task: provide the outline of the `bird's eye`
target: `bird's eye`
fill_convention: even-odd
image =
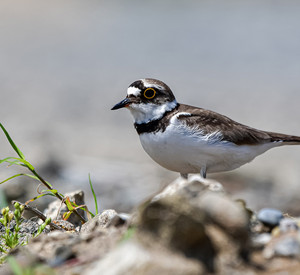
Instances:
[[[144,92],[144,97],[147,99],[151,99],[155,97],[156,93],[156,91],[152,88],[147,88]]]

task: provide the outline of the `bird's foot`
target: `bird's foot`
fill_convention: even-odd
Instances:
[[[189,177],[188,181],[189,183],[195,181],[197,181],[201,183],[210,190],[213,191],[217,192],[219,191],[224,192],[224,190],[223,185],[219,182],[215,180],[211,179],[209,179],[205,178],[200,175],[193,175]]]
[[[218,192],[224,192],[224,190],[222,184],[215,180],[203,178],[201,175],[193,175],[189,177],[183,177],[181,173],[181,176],[176,179],[167,186],[159,193],[155,196],[153,197],[152,202],[161,199],[161,198],[175,194],[178,190],[182,189],[186,186],[191,184],[193,182],[199,182],[203,185],[204,189],[207,189],[211,191]]]

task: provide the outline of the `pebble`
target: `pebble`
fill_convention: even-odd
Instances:
[[[252,238],[252,243],[255,248],[261,248],[265,246],[266,244],[270,242],[272,238],[271,234],[267,233],[262,233],[257,235]]]
[[[257,215],[257,219],[265,225],[270,227],[274,227],[278,225],[283,218],[283,216],[282,212],[276,209],[270,208],[264,208],[260,210]]]
[[[281,220],[279,226],[280,232],[283,233],[293,231],[298,231],[299,229],[299,227],[297,223],[297,220],[289,218],[285,218]]]
[[[98,214],[93,218],[84,224],[81,229],[82,232],[91,232],[95,230],[97,230],[97,228],[106,228],[109,224],[118,214],[115,210],[111,209],[106,209],[108,210],[105,210],[101,213]]]
[[[275,254],[281,256],[289,257],[296,256],[300,254],[300,247],[299,242],[296,238],[292,237],[285,237],[276,244],[274,250]]]

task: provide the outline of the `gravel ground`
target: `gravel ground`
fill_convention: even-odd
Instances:
[[[163,80],[173,89],[178,101],[211,109],[224,114],[240,122],[262,129],[300,135],[299,122],[299,89],[300,59],[299,13],[300,5],[298,1],[225,1],[186,1],[182,2],[166,1],[139,2],[135,1],[76,1],[57,0],[49,2],[33,0],[17,3],[6,0],[0,3],[1,26],[0,65],[0,119],[31,162],[46,175],[49,180],[63,191],[71,191],[81,187],[86,190],[89,202],[88,172],[90,173],[103,210],[112,207],[120,211],[127,211],[177,177],[176,173],[169,172],[158,166],[143,152],[132,124],[132,119],[127,111],[111,112],[110,108],[125,96],[126,87],[137,78],[152,77]],[[232,193],[246,200],[253,210],[268,206],[299,214],[297,194],[300,190],[300,148],[288,147],[272,150],[238,171],[216,176]],[[0,137],[0,158],[13,154],[2,133]],[[0,169],[1,179],[12,174],[12,170],[2,165]],[[2,189],[13,183],[6,183]]]

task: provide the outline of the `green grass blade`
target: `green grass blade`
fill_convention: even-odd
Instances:
[[[22,174],[17,174],[10,177],[0,182],[0,184],[4,183],[14,178],[25,175],[21,173]]]
[[[71,202],[69,197],[66,197],[65,202],[66,205],[69,211],[74,211],[74,202],[72,206],[72,202]]]
[[[89,173],[89,182],[92,193],[94,198],[95,206],[96,216],[99,212],[98,211],[98,203],[96,195],[94,191],[90,175]]]
[[[8,140],[10,144],[13,148],[17,154],[18,154],[21,159],[25,159],[25,157],[24,155],[21,151],[16,145],[4,127],[0,122],[0,127],[1,127]]]
[[[6,162],[10,164],[13,164],[27,167],[28,168],[32,171],[35,170],[35,169],[32,164],[25,160],[25,159],[13,157],[8,157],[4,159],[2,159],[0,160],[0,164]],[[12,160],[14,161],[11,161]]]
[[[51,196],[55,197],[55,195],[53,193],[49,192],[45,193],[44,193],[33,198],[27,201],[26,200],[26,204],[27,204],[36,200],[42,197],[47,196]]]
[[[21,174],[17,174],[10,177],[6,179],[1,182],[0,183],[1,184],[6,182],[17,177],[21,176],[25,176],[36,180],[40,182],[39,178],[36,177],[36,176],[29,174],[19,173]]]
[[[9,256],[8,258],[7,256],[7,261],[10,267],[13,274],[16,275],[23,275],[24,273],[22,268],[17,261],[13,256]]]
[[[0,160],[0,164],[6,162],[12,164],[19,164],[20,166],[20,158],[12,157],[8,157]],[[15,161],[10,161],[13,160]]]
[[[72,213],[72,211],[68,211],[67,213],[66,211],[63,215],[63,220],[68,220],[68,219]]]
[[[27,164],[24,164],[24,160],[20,158],[11,157],[7,157],[7,158],[0,160],[0,164],[5,162],[9,164],[9,166],[13,165],[17,165],[22,166],[28,168],[29,168]],[[30,165],[32,169],[33,167],[29,162],[29,166]],[[26,163],[28,163],[27,161]]]
[[[35,170],[35,169],[32,164],[27,161],[24,159],[20,159],[21,164],[22,163],[28,168],[32,171]]]

